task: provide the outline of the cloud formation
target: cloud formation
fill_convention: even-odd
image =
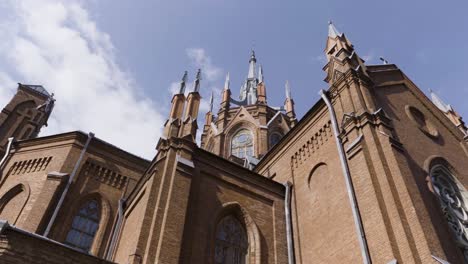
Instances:
[[[89,12],[77,1],[43,0],[26,0],[16,1],[12,0],[2,4],[1,8],[6,8],[10,17],[0,18],[0,37],[3,41],[0,45],[0,103],[2,107],[10,99],[16,88],[16,82],[42,85],[50,92],[55,92],[57,101],[48,127],[42,130],[41,135],[46,135],[76,130],[91,131],[98,137],[138,155],[151,159],[155,153],[154,147],[160,135],[163,119],[154,102],[143,96],[143,91],[139,89],[134,79],[120,68],[115,57],[115,49],[108,34],[101,31],[90,17]]]

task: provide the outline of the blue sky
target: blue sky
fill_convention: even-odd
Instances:
[[[339,30],[347,35],[360,55],[370,64],[379,64],[380,55],[398,65],[426,94],[430,87],[464,116],[468,116],[468,106],[465,102],[468,95],[468,52],[465,47],[468,40],[468,1],[243,1],[202,0],[198,1],[126,1],[104,0],[96,1],[23,0],[0,3],[0,38],[10,40],[0,46],[0,92],[0,104],[14,91],[16,82],[43,84],[57,94],[57,107],[50,127],[43,132],[47,134],[79,129],[96,132],[97,136],[150,159],[168,109],[171,91],[186,69],[192,81],[198,66],[205,72],[201,94],[207,100],[212,89],[217,93],[222,89],[225,74],[229,71],[231,75],[231,88],[236,95],[247,73],[250,48],[255,47],[257,62],[263,65],[269,104],[280,105],[284,102],[284,82],[289,80],[299,117],[303,115],[318,98],[318,90],[327,87],[322,70],[324,63],[323,51],[327,34],[327,21],[331,19]],[[208,107],[205,100],[201,114]],[[76,116],[76,120],[69,120],[70,115]]]
[[[399,66],[425,91],[430,88],[434,90],[466,116],[468,109],[463,102],[468,94],[467,74],[468,70],[468,52],[464,47],[468,39],[468,1],[352,1],[280,1],[209,1],[114,1],[101,1],[93,7],[99,26],[112,36],[113,42],[119,50],[118,60],[134,74],[141,85],[158,100],[158,91],[167,87],[168,82],[179,77],[184,69],[188,68],[193,76],[195,70],[186,55],[186,48],[203,48],[214,64],[225,72],[230,70],[233,89],[238,89],[246,75],[249,51],[253,45],[257,53],[258,61],[264,67],[270,103],[282,104],[284,94],[283,89],[285,80],[290,79],[298,111],[301,116],[318,97],[317,90],[325,87],[322,56],[327,33],[327,21],[332,19],[340,31],[345,32],[355,46],[361,57],[368,58],[368,63],[378,64],[380,55]],[[215,84],[222,88],[223,81],[221,77]]]

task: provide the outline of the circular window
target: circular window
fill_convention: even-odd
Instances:
[[[411,106],[406,105],[405,110],[410,119],[417,125],[419,129],[425,133],[427,135],[431,137],[437,138],[439,135],[439,133],[435,125],[429,120],[426,117],[421,111],[416,108],[412,106]]]

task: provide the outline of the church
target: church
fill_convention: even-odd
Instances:
[[[152,160],[146,160],[100,139],[93,134],[76,131],[38,137],[41,128],[46,125],[55,105],[54,95],[41,85],[18,84],[17,92],[0,113],[0,263],[120,263],[124,264],[175,263],[245,264],[372,263],[394,264],[401,263],[468,263],[468,131],[460,115],[433,92],[428,97],[394,64],[369,65],[358,55],[348,37],[330,23],[325,47],[326,63],[323,68],[327,90],[320,90],[320,100],[311,103],[308,111],[300,120],[296,117],[293,93],[286,82],[284,106],[268,105],[268,83],[253,51],[249,57],[247,76],[238,93],[230,86],[230,76],[226,76],[219,107],[213,106],[213,97],[203,124],[199,124],[200,90],[203,86],[200,69],[195,75],[193,86],[187,84],[188,72],[184,73],[177,93],[173,95],[162,137],[154,143],[157,153]],[[202,136],[197,145],[197,134]]]

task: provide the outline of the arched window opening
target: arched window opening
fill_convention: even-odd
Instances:
[[[240,158],[251,157],[253,156],[253,139],[252,135],[250,131],[246,129],[243,129],[236,133],[232,139],[231,144],[231,155],[233,155]]]
[[[28,193],[23,185],[17,185],[8,191],[0,200],[0,219],[6,220],[11,224],[15,224],[28,198]]]
[[[461,249],[467,262],[468,262],[468,214],[467,201],[462,193],[466,192],[462,185],[456,183],[454,177],[450,171],[443,165],[436,165],[431,170],[430,175],[434,191],[438,199],[444,215],[460,249]]]
[[[100,214],[100,206],[96,200],[91,200],[81,207],[77,214],[74,216],[71,227],[67,235],[65,242],[67,244],[80,249],[86,252],[90,251],[95,235],[99,226]]]
[[[218,224],[216,230],[215,259],[215,264],[244,264],[246,263],[248,248],[248,244],[246,232],[242,225],[235,217],[231,216],[225,216]]]
[[[270,148],[272,148],[274,146],[281,140],[282,136],[280,133],[276,132],[275,132],[271,134],[269,140],[270,144]]]

